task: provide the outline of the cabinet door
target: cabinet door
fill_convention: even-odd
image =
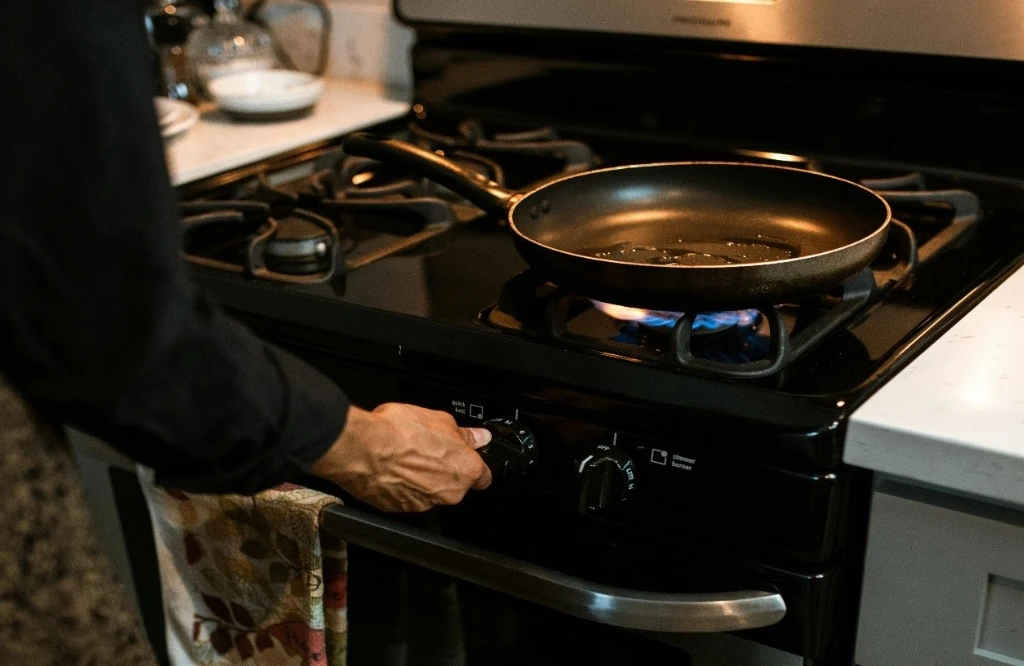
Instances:
[[[1024,514],[895,486],[888,486],[873,495],[856,657],[859,666],[992,666],[996,664],[1024,665]]]

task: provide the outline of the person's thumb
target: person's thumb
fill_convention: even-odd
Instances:
[[[492,435],[489,430],[482,428],[460,428],[466,442],[474,449],[478,449],[488,444],[492,440]]]

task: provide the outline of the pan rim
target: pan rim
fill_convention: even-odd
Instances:
[[[558,178],[526,192],[514,196],[507,213],[507,220],[510,228],[519,239],[539,248],[574,258],[606,264],[637,267],[681,270],[736,269],[779,265],[821,258],[865,244],[889,229],[892,219],[892,209],[888,202],[875,191],[859,183],[833,175],[789,166],[761,164],[737,161],[675,161],[606,167],[568,175]],[[851,243],[822,252],[784,259],[736,264],[727,264],[703,266],[693,266],[678,264],[646,264],[589,256],[554,247],[540,242],[522,232],[515,223],[514,214],[521,203],[534,195],[559,183],[594,174],[621,170],[666,167],[671,166],[732,166],[789,171],[811,176],[830,179],[864,191],[880,202],[885,210],[885,218],[875,231]]]

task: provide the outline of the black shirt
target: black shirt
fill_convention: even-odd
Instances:
[[[160,483],[200,492],[253,492],[294,477],[322,456],[342,430],[349,402],[335,385],[302,362],[261,340],[224,314],[191,284],[181,254],[181,231],[154,110],[151,58],[138,0],[6,0],[0,3],[0,296],[0,372],[43,414],[101,437],[136,460],[155,469]]]

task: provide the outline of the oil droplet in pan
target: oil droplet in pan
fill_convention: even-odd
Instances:
[[[781,241],[773,242],[759,236],[759,240],[688,241],[681,239],[669,244],[643,245],[627,242],[619,243],[609,247],[590,250],[586,253],[597,258],[641,264],[696,266],[730,265],[752,263],[762,263],[787,259],[798,256],[798,248]]]

